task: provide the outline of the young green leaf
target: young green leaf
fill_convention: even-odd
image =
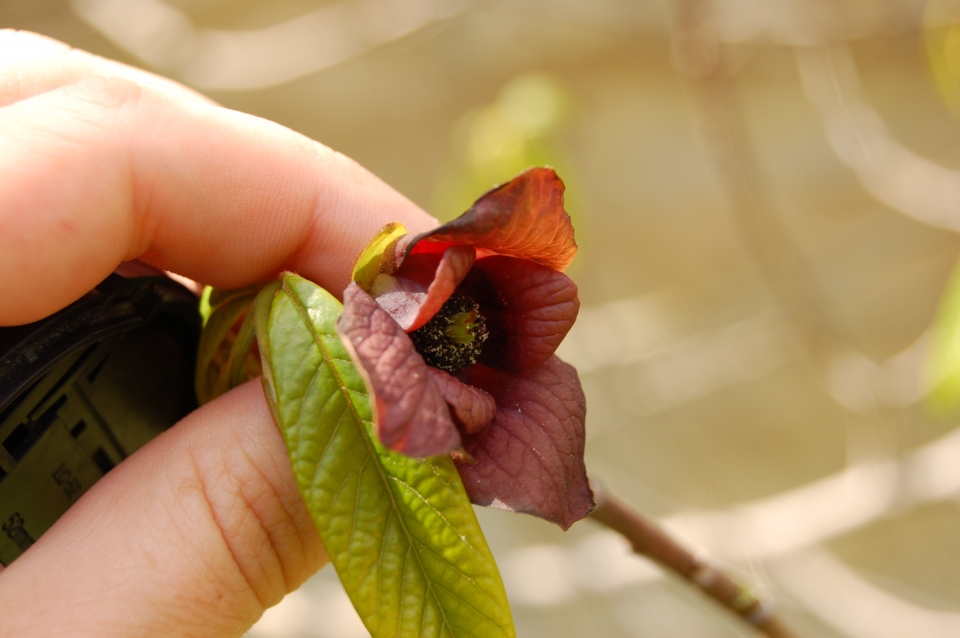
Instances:
[[[247,312],[261,285],[234,290],[224,291],[207,288],[204,293],[207,308],[204,325],[199,344],[195,374],[195,389],[199,403],[204,404],[249,378],[259,373],[258,367],[249,375],[244,374],[244,364],[253,341],[253,322],[250,316],[246,317],[238,332],[234,331],[236,322]]]
[[[262,293],[255,304],[257,335],[263,361],[265,391],[287,444],[296,480],[331,558],[356,609],[373,637],[515,637],[511,614],[498,571],[452,460],[445,456],[417,460],[385,448],[374,437],[374,416],[364,380],[335,329],[342,306],[332,295],[310,282],[287,272],[277,290]]]

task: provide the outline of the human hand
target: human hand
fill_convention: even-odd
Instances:
[[[171,81],[85,53],[35,34],[0,29],[0,211],[0,326],[39,320],[80,297],[124,261],[135,259],[222,288],[240,287],[290,268],[335,292],[347,287],[353,258],[371,236],[388,221],[401,221],[414,232],[430,228],[436,221],[351,160],[277,124],[225,109]],[[252,381],[205,405],[137,452],[103,478],[22,556],[0,574],[0,636],[142,636],[241,636],[264,612],[329,560],[295,484],[283,442],[266,406],[259,381]]]

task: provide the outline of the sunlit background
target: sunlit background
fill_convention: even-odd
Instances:
[[[948,411],[950,389],[940,388],[934,412],[923,394],[945,367],[931,364],[932,342],[942,364],[956,345],[933,326],[960,244],[960,2],[908,0],[656,0],[2,0],[0,25],[35,30],[85,49],[172,76],[230,107],[280,122],[351,156],[442,220],[458,215],[481,191],[532,164],[552,164],[565,180],[582,250],[571,271],[584,307],[560,354],[579,368],[588,397],[587,468],[602,483],[774,599],[782,616],[802,637],[960,637],[960,421]],[[754,635],[738,621],[628,551],[627,544],[588,519],[566,533],[534,518],[481,509],[480,520],[500,565],[521,637],[725,637]],[[262,617],[250,636],[348,638],[367,635],[329,567]]]

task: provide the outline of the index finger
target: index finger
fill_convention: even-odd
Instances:
[[[400,221],[415,231],[433,227],[435,220],[350,159],[280,125],[197,100],[175,99],[150,75],[140,82],[135,68],[121,75],[98,69],[71,76],[68,83],[35,81],[45,89],[0,109],[0,226],[0,326],[37,320],[76,299],[109,274],[122,261],[136,259],[220,287],[235,287],[266,278],[283,269],[295,270],[337,294],[349,283],[351,262],[370,237],[388,221]],[[63,76],[60,68],[50,66],[50,76]]]

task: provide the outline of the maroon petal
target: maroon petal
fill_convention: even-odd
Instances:
[[[407,249],[407,258],[422,251],[434,250],[430,243],[471,245],[493,253],[518,257],[532,261],[562,272],[572,261],[577,251],[572,224],[563,207],[563,183],[551,168],[533,168],[481,196],[468,211],[456,219],[433,230],[419,235],[398,245],[398,250]]]
[[[429,321],[444,304],[469,271],[475,260],[475,249],[469,246],[451,246],[440,252],[414,255],[405,260],[399,269],[392,274],[379,274],[374,281],[370,292],[376,300],[405,331],[409,332],[417,329]]]
[[[476,464],[458,464],[458,469],[473,503],[536,515],[553,522],[565,529],[588,514],[595,505],[587,479],[583,458],[585,400],[575,369],[554,356],[540,367],[520,374],[503,373],[480,365],[471,366],[459,374],[460,378],[489,392],[497,402],[497,414],[492,424],[479,433],[464,437],[464,450],[475,459]]]
[[[513,371],[529,370],[542,364],[550,358],[574,323],[579,310],[577,285],[565,275],[546,267],[524,260],[510,257],[494,256],[477,260],[472,271],[459,289],[479,304],[481,313],[486,319],[490,336],[484,347],[479,362],[494,368]]]
[[[411,456],[423,457],[444,454],[460,447],[460,437],[440,390],[430,379],[428,368],[408,337],[400,327],[381,306],[355,283],[351,283],[344,292],[344,310],[336,326],[341,338],[351,352],[354,360],[366,374],[369,386],[375,398],[377,431],[382,444]]]
[[[466,384],[444,371],[433,368],[428,368],[430,376],[443,396],[452,412],[455,422],[467,433],[477,433],[493,421],[496,411],[496,403],[491,395],[479,388]]]

